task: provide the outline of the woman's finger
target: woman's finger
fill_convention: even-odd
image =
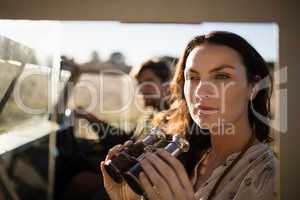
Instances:
[[[142,159],[144,160],[140,161],[143,171],[149,180],[152,184],[152,190],[154,190],[156,194],[160,194],[158,195],[163,199],[173,199],[173,196],[171,191],[167,183],[164,179],[156,170],[147,159]],[[150,189],[151,188],[148,188],[148,192]]]
[[[156,155],[152,153],[147,153],[145,156],[146,159],[149,160],[152,165],[158,171],[161,176],[163,176],[171,190],[175,197],[175,199],[186,199],[186,192],[184,187],[179,180],[179,178],[176,174],[176,173],[171,166],[169,166],[166,162]]]
[[[116,145],[110,149],[106,158],[106,160],[108,160],[115,156],[126,148],[133,144],[133,141],[131,140],[126,141],[123,145],[121,144]]]
[[[109,160],[116,155],[121,152],[124,148],[124,146],[120,144],[116,145],[109,150],[105,160]]]
[[[104,164],[105,166],[105,162],[103,160],[100,165],[101,170],[103,178],[104,184],[105,187],[107,191],[109,191],[113,189],[114,185],[119,184],[115,182],[114,181],[109,175],[106,170]]]
[[[189,196],[194,194],[193,188],[188,176],[185,169],[180,161],[172,156],[172,155],[163,149],[160,149],[156,151],[156,154],[165,161],[173,168],[177,175],[181,184],[187,192],[188,195],[189,193]]]
[[[105,162],[103,160],[100,164],[100,166],[103,177],[104,183],[107,179],[108,176],[110,179],[110,177],[105,169],[104,164],[105,166]]]
[[[143,188],[147,196],[147,199],[152,200],[160,199],[159,198],[158,193],[154,190],[152,185],[150,181],[142,171],[139,176],[139,178],[141,185]]]
[[[124,145],[126,147],[127,147],[133,144],[133,141],[131,140],[129,140],[125,142]]]

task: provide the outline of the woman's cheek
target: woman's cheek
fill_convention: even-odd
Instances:
[[[243,112],[245,112],[245,94],[244,89],[237,87],[235,87],[230,90],[228,90],[222,103],[222,109],[221,116],[225,122],[234,122],[240,117]]]

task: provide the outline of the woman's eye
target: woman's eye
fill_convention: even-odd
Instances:
[[[196,80],[200,80],[200,78],[195,76],[191,76],[187,75],[186,78],[186,80],[191,80],[192,81]]]
[[[219,74],[215,76],[216,79],[221,80],[225,80],[230,78],[230,76],[223,74]]]

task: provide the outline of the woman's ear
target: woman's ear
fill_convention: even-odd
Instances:
[[[259,90],[255,89],[257,87],[253,86],[250,91],[249,101],[250,99],[250,101],[254,100],[257,94],[257,91]]]

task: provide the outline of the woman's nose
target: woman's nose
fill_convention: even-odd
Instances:
[[[208,81],[200,81],[195,90],[195,98],[199,100],[202,100],[210,97],[215,94],[214,90],[217,89],[213,84],[214,83],[212,83]]]

